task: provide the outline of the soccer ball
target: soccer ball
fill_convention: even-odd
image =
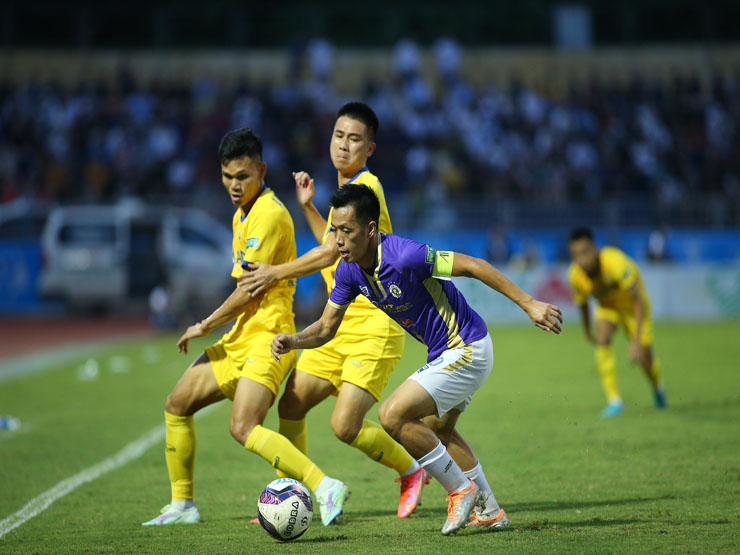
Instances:
[[[267,485],[260,495],[258,503],[258,515],[259,521],[264,530],[279,541],[288,541],[296,539],[305,533],[311,522],[313,514],[313,504],[310,492],[301,482],[288,478],[280,478]]]

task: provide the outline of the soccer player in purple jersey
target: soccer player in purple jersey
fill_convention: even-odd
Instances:
[[[499,507],[473,450],[455,428],[458,417],[467,407],[474,393],[491,373],[493,359],[492,342],[484,321],[468,304],[449,278],[453,276],[474,277],[509,298],[524,310],[536,326],[546,331],[561,332],[562,314],[558,307],[535,300],[485,261],[459,253],[435,250],[427,245],[393,235],[378,233],[379,202],[371,189],[362,185],[345,185],[335,192],[330,202],[333,208],[331,224],[341,259],[334,276],[334,286],[322,317],[298,334],[277,334],[272,343],[272,351],[276,359],[292,350],[316,348],[326,343],[334,336],[348,306],[361,293],[428,347],[427,364],[414,373],[385,400],[379,409],[380,424],[448,491],[448,516],[441,532],[446,535],[454,533],[464,526],[495,528],[509,525],[505,512]]]

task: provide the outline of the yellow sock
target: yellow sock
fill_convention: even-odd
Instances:
[[[413,462],[413,458],[408,453],[403,446],[396,442],[382,427],[375,423],[364,419],[362,428],[351,445],[364,453],[370,458],[390,468],[395,469],[400,475],[410,468]]]
[[[280,418],[279,421],[279,433],[289,439],[302,453],[306,454],[307,452],[308,439],[306,419],[296,420],[291,420]]]
[[[165,456],[171,484],[172,500],[184,500],[193,499],[194,486],[193,482],[196,441],[193,416],[176,416],[165,412],[166,436]]]
[[[257,454],[267,460],[270,464],[290,477],[302,482],[314,492],[325,475],[305,454],[304,454],[286,438],[278,433],[258,425],[253,428],[249,435],[245,444],[246,449]]]
[[[660,361],[657,357],[653,357],[652,367],[646,372],[654,388],[662,385],[662,378],[661,365]]]
[[[308,441],[306,419],[296,420],[291,420],[280,418],[279,421],[279,433],[291,441],[302,453],[306,454]],[[278,477],[288,477],[286,474],[279,470],[277,470]]]
[[[611,346],[599,346],[596,347],[596,363],[601,379],[604,392],[608,402],[610,402],[620,397],[617,385],[617,379],[616,375],[617,367],[614,352]]]

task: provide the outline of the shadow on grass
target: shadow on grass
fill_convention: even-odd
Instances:
[[[396,511],[394,509],[380,510],[354,510],[354,508],[350,508],[346,516],[354,520],[361,519],[369,519],[379,517],[392,517],[398,520]],[[423,508],[419,507],[409,518],[416,520],[418,519],[437,518],[444,517],[444,509],[441,510],[436,508]]]
[[[674,499],[676,498],[671,495],[656,497],[646,497],[622,499],[599,500],[587,501],[547,501],[537,502],[507,503],[505,507],[507,513],[513,514],[517,512],[532,511],[549,511],[573,509],[578,509],[616,505],[624,505]]]
[[[736,397],[712,400],[705,400],[691,401],[683,403],[679,401],[677,405],[670,405],[671,414],[675,414],[681,418],[692,420],[709,420],[726,422],[729,416],[728,411],[740,409],[740,395]]]
[[[605,519],[596,518],[592,519],[579,521],[552,521],[546,520],[525,525],[521,525],[513,524],[506,528],[484,529],[486,528],[464,529],[465,535],[475,535],[496,533],[497,534],[505,534],[531,532],[542,532],[552,531],[562,528],[581,528],[611,526],[624,526],[633,525],[644,521],[637,519]]]

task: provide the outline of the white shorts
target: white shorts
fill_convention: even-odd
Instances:
[[[408,378],[417,382],[428,392],[435,402],[439,418],[452,409],[457,409],[461,412],[465,411],[471,400],[473,395],[491,374],[494,357],[491,337],[488,333],[486,337],[460,348],[444,351],[441,355],[418,370]]]

